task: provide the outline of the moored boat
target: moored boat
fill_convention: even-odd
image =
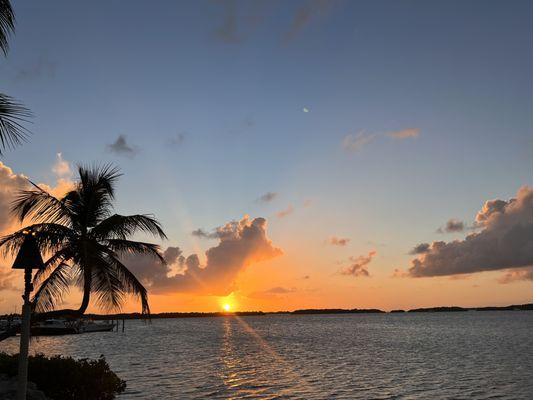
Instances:
[[[80,333],[101,332],[105,332],[112,331],[115,326],[115,324],[110,322],[105,322],[97,323],[93,321],[85,321],[81,324],[79,329]]]
[[[33,336],[46,335],[57,335],[74,334],[79,333],[79,321],[75,320],[71,321],[60,319],[49,319],[35,323],[31,328],[31,333]]]

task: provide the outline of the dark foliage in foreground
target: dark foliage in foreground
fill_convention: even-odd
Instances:
[[[68,357],[54,356],[49,358],[40,354],[29,358],[28,380],[35,383],[39,390],[43,391],[47,397],[57,400],[111,400],[126,389],[126,382],[120,379],[110,368],[103,356],[96,360],[83,359],[78,360]],[[9,376],[17,376],[18,355],[10,355],[0,352],[0,372]]]

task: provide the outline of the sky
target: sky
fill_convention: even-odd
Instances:
[[[5,235],[15,228],[8,214],[10,198],[25,184],[23,176],[46,185],[59,196],[74,178],[77,163],[115,163],[122,172],[115,209],[120,214],[153,213],[162,223],[169,240],[160,243],[169,267],[138,257],[127,262],[149,289],[152,311],[217,311],[228,302],[234,310],[290,310],[300,308],[411,308],[444,305],[477,306],[533,302],[533,96],[533,25],[533,4],[529,1],[395,1],[187,1],[125,2],[13,1],[18,21],[8,57],[0,61],[0,91],[17,98],[33,111],[30,141],[0,157],[0,232]],[[19,308],[21,284],[8,259],[0,261],[0,313]],[[124,311],[140,311],[139,303],[129,300]],[[79,300],[74,291],[66,304],[75,306]]]

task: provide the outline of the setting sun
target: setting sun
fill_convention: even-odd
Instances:
[[[224,311],[229,312],[231,308],[230,304],[227,303],[223,305],[223,307]]]

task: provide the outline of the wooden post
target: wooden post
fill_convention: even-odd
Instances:
[[[17,400],[26,400],[27,388],[28,358],[30,326],[31,311],[30,294],[32,289],[31,284],[31,268],[25,268],[25,289],[23,297],[24,302],[22,309],[22,320],[20,342],[20,350],[18,364],[18,375],[17,396]]]

